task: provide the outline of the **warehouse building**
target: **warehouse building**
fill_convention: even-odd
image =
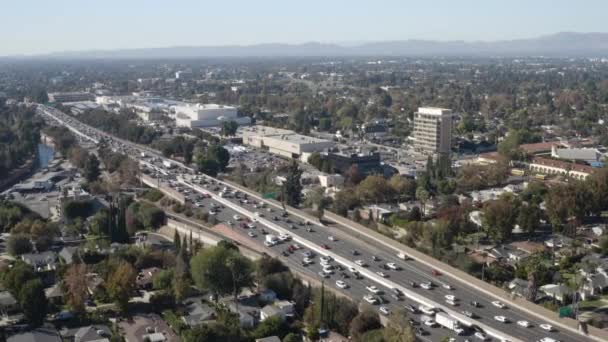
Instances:
[[[331,141],[298,134],[293,131],[263,126],[253,126],[242,129],[243,140],[243,144],[248,145],[267,150],[271,153],[290,158],[306,160],[309,155],[315,152],[322,152],[335,147],[335,142]]]
[[[48,101],[52,103],[78,102],[85,101],[94,101],[95,97],[92,93],[86,92],[58,92],[54,93],[48,93]]]
[[[213,104],[187,104],[183,105],[175,106],[175,111],[176,125],[179,127],[185,127],[194,128],[219,126],[224,121],[234,121],[240,125],[246,125],[250,124],[251,120],[249,117],[239,117],[237,110],[235,107]]]

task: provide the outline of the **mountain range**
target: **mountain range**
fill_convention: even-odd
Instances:
[[[584,33],[563,32],[555,34],[526,39],[491,41],[443,41],[419,40],[382,41],[353,44],[341,44],[313,42],[301,44],[285,44],[279,43],[269,44],[212,46],[181,46],[169,47],[59,52],[44,55],[30,56],[36,58],[117,59],[168,58],[261,57],[317,57],[396,56],[427,57],[431,56],[462,57],[514,57],[535,56],[558,57],[608,57],[608,33]]]

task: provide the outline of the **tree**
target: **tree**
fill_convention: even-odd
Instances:
[[[175,229],[174,234],[174,236],[173,241],[175,246],[175,250],[179,252],[181,249],[181,238],[177,229]]]
[[[190,262],[192,278],[197,286],[201,289],[206,289],[213,293],[218,295],[233,294],[238,294],[242,288],[252,285],[252,277],[253,265],[249,260],[240,255],[237,251],[217,245],[218,246],[200,251],[197,255],[192,258]]]
[[[66,291],[67,303],[74,312],[79,313],[83,313],[85,310],[85,302],[88,295],[88,285],[86,277],[87,269],[86,264],[72,264],[66,271],[63,278],[63,285]]]
[[[122,261],[118,265],[114,271],[112,272],[107,280],[107,289],[110,296],[114,301],[122,312],[126,312],[129,300],[135,291],[136,289],[136,279],[137,273],[130,263]]]
[[[357,193],[362,202],[369,203],[383,203],[393,198],[394,196],[393,188],[389,184],[384,177],[377,175],[370,175],[363,180],[357,187]]]
[[[63,212],[66,218],[70,220],[75,219],[79,217],[85,219],[93,213],[93,203],[90,201],[70,200],[65,202],[63,206]]]
[[[208,148],[207,154],[207,158],[214,160],[218,163],[220,171],[225,171],[229,163],[230,159],[230,155],[228,151],[223,146],[217,145],[213,145]]]
[[[302,342],[302,338],[301,336],[294,333],[289,333],[283,338],[282,342]]]
[[[368,309],[366,309],[358,314],[350,323],[349,331],[351,336],[356,340],[357,340],[367,331],[381,328],[382,326],[379,318],[377,313]]]
[[[25,283],[19,293],[19,302],[23,311],[24,316],[33,327],[38,327],[42,325],[46,316],[47,310],[47,305],[48,305],[44,290],[44,286],[40,279],[32,279]]]
[[[20,290],[25,283],[30,280],[35,279],[35,274],[31,266],[22,261],[19,260],[6,272],[0,276],[2,283],[6,289],[8,289],[15,298],[18,298]]]
[[[22,234],[12,234],[9,238],[7,242],[7,250],[9,254],[15,256],[31,252],[33,247],[29,236]]]
[[[232,120],[228,120],[230,121],[224,121],[222,122],[221,133],[222,136],[234,136],[236,133],[238,128],[238,124],[234,121]]]
[[[103,209],[98,212],[90,219],[89,228],[89,233],[94,235],[101,236],[109,236],[109,231],[108,227],[109,223],[109,212],[105,209]]]
[[[410,199],[415,196],[416,186],[416,182],[412,180],[402,176],[398,174],[396,174],[391,177],[389,181],[389,185],[392,189],[392,190],[396,195],[397,200],[401,201]]]
[[[86,162],[83,170],[85,179],[89,182],[93,182],[97,180],[98,179],[100,174],[99,161],[97,157],[94,154],[90,154]]]
[[[199,171],[203,173],[213,177],[217,175],[220,170],[220,166],[218,162],[214,159],[211,159],[203,157],[204,158],[197,158],[197,166]]]
[[[87,150],[83,148],[76,146],[70,150],[70,154],[69,158],[73,165],[80,169],[84,169],[90,156]]]
[[[304,318],[308,325],[312,326],[318,323],[323,327],[333,329],[344,335],[348,335],[348,325],[358,313],[357,305],[352,301],[344,297],[338,297],[333,293],[326,291],[322,288],[314,291],[312,303],[306,310]]]
[[[286,179],[283,185],[284,189],[285,202],[290,206],[297,206],[301,203],[302,199],[302,189],[301,178],[302,172],[299,167],[295,159],[290,165],[287,172]]]
[[[311,165],[315,167],[319,170],[321,170],[322,166],[323,160],[320,153],[318,152],[313,152],[308,158],[307,162]]]
[[[486,232],[495,242],[503,242],[511,237],[512,231],[517,219],[516,213],[518,208],[514,205],[515,199],[500,198],[500,199],[487,202],[483,209],[483,225]]]
[[[162,270],[155,274],[152,280],[153,280],[153,288],[156,290],[166,290],[171,289],[172,283],[174,277],[174,273],[172,269],[167,269],[169,270]]]
[[[289,329],[287,325],[281,317],[270,317],[261,322],[255,329],[252,334],[255,339],[261,339],[270,336],[278,336],[279,338],[286,335]]]
[[[587,207],[591,204],[588,200],[590,198],[584,187],[584,183],[570,183],[566,184],[560,184],[552,186],[545,197],[546,205],[546,213],[549,220],[553,227],[557,232],[562,232],[566,225],[573,220],[578,221],[584,216]]]
[[[346,216],[348,211],[354,208],[359,205],[360,201],[358,196],[354,189],[350,188],[346,188],[336,193],[334,201],[334,209],[337,214],[344,216]]]
[[[422,209],[422,213],[426,213],[425,207],[427,202],[430,198],[430,194],[426,189],[422,187],[418,187],[416,190],[415,198],[421,203]]]
[[[384,330],[383,337],[386,342],[416,342],[416,337],[415,332],[411,324],[409,323],[408,316],[404,310],[401,309],[392,315],[391,314],[389,322]]]
[[[517,223],[521,229],[529,234],[533,234],[540,223],[541,215],[542,213],[539,206],[535,204],[527,204],[521,206],[517,219]]]

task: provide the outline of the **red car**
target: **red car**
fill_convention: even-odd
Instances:
[[[321,247],[325,249],[330,249],[330,247],[328,245],[324,244],[322,244]]]
[[[440,272],[434,269],[432,271],[432,275],[435,276],[440,276],[441,274]]]

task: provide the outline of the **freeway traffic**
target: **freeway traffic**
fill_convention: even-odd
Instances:
[[[300,217],[291,213],[283,213],[281,208],[268,202],[253,198],[213,178],[196,174],[193,170],[173,161],[177,168],[168,167],[162,161],[170,162],[151,149],[120,140],[85,125],[58,111],[41,106],[41,114],[51,115],[57,120],[95,141],[106,139],[112,147],[138,160],[145,159],[151,172],[165,184],[181,191],[191,200],[210,210],[222,221],[233,226],[234,230],[262,244],[267,240],[266,236],[288,232],[296,243],[316,254],[309,266],[305,267],[302,252],[287,248],[294,243],[285,241],[281,244],[267,243],[268,247],[284,252],[284,258],[290,266],[297,264],[356,300],[367,301],[385,313],[403,308],[407,305],[415,322],[427,321],[435,316],[434,311],[445,311],[472,328],[466,329],[462,336],[456,336],[455,332],[431,327],[437,324],[421,325],[426,332],[439,331],[431,334],[432,340],[448,335],[459,340],[488,338],[489,334],[502,339],[529,341],[543,340],[548,341],[587,341],[591,339],[565,329],[555,328],[544,330],[541,326],[547,323],[517,309],[499,305],[494,298],[482,294],[456,279],[451,279],[414,260],[402,260],[394,253],[375,242],[347,234],[341,229],[313,224],[314,220]],[[333,265],[333,275],[327,266],[325,275],[319,258],[324,255],[332,255],[335,261],[324,263]],[[252,222],[257,220],[256,229],[242,227],[247,218]],[[351,266],[364,276],[359,280],[349,270]],[[403,295],[392,298],[393,288],[399,288]],[[420,313],[420,302],[435,309],[421,308],[428,313]],[[211,194],[213,198],[200,198],[200,193]],[[212,204],[217,207],[221,204],[225,209],[214,210]],[[370,286],[376,286],[384,295],[378,293]],[[147,152],[147,157],[140,157],[142,152]],[[264,235],[262,229],[270,234]],[[384,305],[379,301],[388,301]],[[354,263],[360,259],[359,265]],[[338,265],[344,269],[339,271]]]

